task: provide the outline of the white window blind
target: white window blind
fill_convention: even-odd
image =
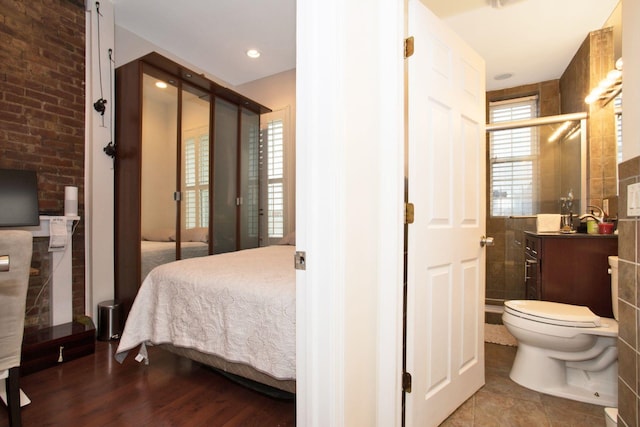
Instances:
[[[284,133],[284,124],[282,119],[269,121],[267,125],[268,139],[267,183],[268,213],[268,238],[280,238],[284,237]]]
[[[614,108],[616,124],[617,153],[617,162],[620,163],[622,162],[622,94],[619,94],[614,100]]]
[[[537,171],[539,148],[538,132],[536,127],[526,127],[524,128],[510,129],[490,132],[490,208],[492,216],[530,215],[535,213],[535,201],[537,197]],[[496,123],[530,119],[537,117],[537,96],[490,103],[489,111],[491,123]]]
[[[260,175],[259,167],[260,133],[259,126],[251,126],[247,137],[249,142],[248,157],[248,170],[245,207],[249,210],[247,221],[247,236],[259,238],[259,219],[258,215],[259,207],[259,181]]]
[[[188,229],[198,227],[208,227],[209,223],[209,142],[208,127],[185,131],[183,142],[183,192],[182,203],[183,225],[184,229]]]

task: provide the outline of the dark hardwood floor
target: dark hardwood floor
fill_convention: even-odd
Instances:
[[[31,404],[22,408],[22,418],[24,427],[37,426],[252,426],[295,426],[295,400],[273,398],[242,386],[208,368],[157,348],[149,347],[150,364],[146,366],[134,360],[135,352],[130,353],[122,366],[111,357],[118,343],[97,341],[95,354],[83,357],[21,378],[21,387],[31,400]],[[6,407],[0,402],[0,427],[8,426]]]

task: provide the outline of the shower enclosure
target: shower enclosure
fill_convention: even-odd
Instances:
[[[536,230],[536,215],[540,213],[550,213],[579,215],[586,202],[586,113],[577,113],[487,125],[487,235],[494,237],[495,245],[487,251],[486,280],[486,308],[488,319],[491,313],[501,313],[504,300],[525,298],[524,232]],[[513,148],[525,140],[526,149],[521,153],[516,147],[506,155],[495,142],[500,140],[513,141]]]

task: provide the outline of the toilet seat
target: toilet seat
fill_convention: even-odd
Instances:
[[[586,307],[546,301],[532,300],[510,300],[505,302],[505,312],[529,320],[559,326],[563,326],[581,328],[593,328],[601,326],[601,318],[593,313],[590,309]]]

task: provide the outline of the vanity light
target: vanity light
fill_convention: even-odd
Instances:
[[[254,59],[260,57],[261,53],[256,49],[250,49],[246,51],[246,55],[251,58]]]
[[[162,81],[157,81],[155,84],[155,86],[161,89],[166,89],[168,87],[167,83],[166,83]]]
[[[622,71],[623,61],[621,57],[615,63],[616,68],[608,72],[606,77],[599,82],[597,86],[593,88],[589,94],[585,99],[585,103],[591,104],[598,100],[605,99],[609,100],[615,97],[621,91],[622,81]]]

